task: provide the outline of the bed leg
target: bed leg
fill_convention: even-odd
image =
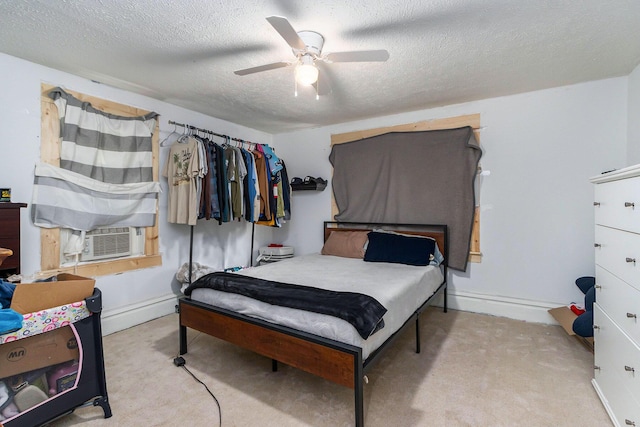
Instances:
[[[354,391],[355,403],[355,427],[364,427],[364,409],[363,394],[364,390],[363,383],[363,379],[362,364],[357,364],[357,360],[356,362]]]
[[[272,372],[277,372],[278,370],[278,361],[274,359],[272,359]]]
[[[444,313],[447,313],[448,309],[448,302],[447,298],[448,294],[448,288],[449,287],[445,286],[444,291],[444,307],[443,309]]]
[[[420,333],[419,320],[419,316],[417,316],[416,321],[416,328],[415,326],[416,334],[416,353],[420,353],[421,351]]]
[[[187,333],[186,326],[184,326],[180,325],[179,330],[179,337],[180,355],[183,355],[187,353]]]
[[[359,388],[357,384],[355,391],[355,427],[364,427],[364,419],[363,396],[363,387],[362,383],[363,381],[361,377],[358,382]]]

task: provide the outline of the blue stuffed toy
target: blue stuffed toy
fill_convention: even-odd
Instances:
[[[16,285],[0,278],[0,335],[21,329],[24,317],[19,313],[14,310],[9,308]]]
[[[574,321],[572,327],[573,331],[578,335],[582,337],[593,337],[594,334],[593,329],[593,306],[596,297],[595,290],[595,277],[586,276],[576,279],[575,283],[585,296],[585,312],[579,315]]]

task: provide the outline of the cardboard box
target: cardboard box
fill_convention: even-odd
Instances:
[[[563,328],[569,335],[574,336],[588,348],[593,352],[594,346],[594,341],[593,337],[587,337],[587,338],[576,335],[572,327],[573,323],[577,316],[569,307],[563,306],[552,309],[548,310],[548,311],[554,318]]]
[[[93,292],[96,280],[67,273],[62,273],[57,275],[57,281],[45,282],[26,283],[18,284],[15,289],[12,299],[11,308],[22,314],[26,314],[83,300],[91,296]]]
[[[73,360],[77,360],[79,356],[78,344],[75,336],[70,326],[65,326],[54,330],[0,345],[0,378],[3,378]]]

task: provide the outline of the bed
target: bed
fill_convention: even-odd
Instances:
[[[195,281],[185,292],[186,296],[179,300],[180,324],[180,354],[187,353],[187,328],[191,328],[245,348],[272,359],[272,370],[281,362],[353,389],[355,405],[355,426],[364,426],[363,385],[370,366],[403,330],[415,323],[416,353],[420,351],[419,316],[438,295],[443,294],[444,311],[447,311],[446,285],[448,239],[446,225],[428,225],[325,222],[323,229],[325,243],[322,254],[307,255],[240,271],[229,279],[250,290],[274,287],[279,292],[289,292],[290,287],[302,286],[302,291],[319,288],[318,307],[276,306],[244,289],[230,291],[227,283],[212,289],[209,284],[227,279],[223,273],[208,275]],[[343,300],[348,297],[365,298],[380,318],[353,321],[352,316],[335,317],[332,301]],[[363,234],[365,238],[364,260],[352,255],[353,251],[347,248],[348,254],[341,253],[344,244],[361,241]],[[386,249],[397,239],[410,243],[411,254],[392,252]],[[424,262],[422,252],[427,242],[435,242],[428,261]],[[322,305],[326,292],[328,307]],[[418,252],[422,255],[416,260],[412,255]]]

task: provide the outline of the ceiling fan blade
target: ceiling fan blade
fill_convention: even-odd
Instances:
[[[305,50],[306,46],[303,40],[299,36],[295,30],[286,18],[277,16],[271,16],[266,18],[268,21],[274,28],[293,49],[301,50]]]
[[[242,76],[255,73],[266,71],[279,68],[285,67],[291,65],[287,62],[276,62],[278,63],[273,63],[255,67],[234,71],[235,74]]]
[[[390,54],[385,50],[371,50],[367,51],[358,51],[336,52],[327,54],[324,59],[328,62],[383,62],[388,60]]]

